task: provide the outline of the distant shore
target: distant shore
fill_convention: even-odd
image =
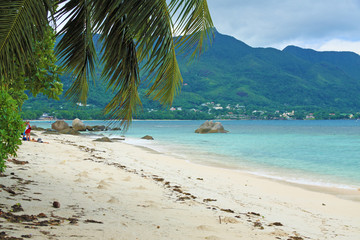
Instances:
[[[37,137],[49,143],[25,142],[20,146],[16,160],[29,162],[21,165],[12,161],[7,163],[8,168],[1,180],[0,227],[7,236],[20,237],[31,236],[35,239],[67,239],[71,238],[104,239],[277,239],[358,239],[360,228],[360,202],[337,197],[334,193],[319,192],[320,189],[306,189],[295,185],[270,180],[231,170],[199,165],[145,148],[133,146],[120,141],[108,143],[98,142],[83,136],[61,135],[46,135],[36,130]],[[11,215],[34,216],[19,223],[11,222]],[[14,212],[12,206],[21,205],[24,211]],[[60,203],[60,208],[53,208],[54,201]]]

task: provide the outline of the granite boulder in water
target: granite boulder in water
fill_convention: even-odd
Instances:
[[[107,137],[100,137],[102,138],[98,138],[93,141],[104,142],[112,142],[112,140]]]
[[[57,130],[57,131],[61,131],[65,129],[68,129],[69,127],[69,126],[65,121],[61,120],[57,120],[56,122],[52,123],[51,128]]]
[[[84,131],[86,130],[86,126],[85,125],[80,119],[76,118],[72,121],[72,128],[78,131]]]
[[[80,135],[80,132],[75,129],[71,128],[66,128],[68,129],[60,130],[59,133],[63,134],[76,135]]]
[[[147,135],[141,138],[142,139],[149,140],[153,140],[155,139],[151,136]]]
[[[223,125],[219,122],[207,121],[206,122],[202,124],[199,128],[195,130],[195,133],[205,134],[206,133],[227,133],[228,131],[224,129]]]

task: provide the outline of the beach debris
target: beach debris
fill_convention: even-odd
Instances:
[[[254,212],[248,212],[248,216],[249,215],[262,216],[258,213]]]
[[[152,178],[156,181],[160,182],[164,181],[164,178],[158,177],[156,177]]]
[[[184,197],[180,197],[176,200],[179,201],[191,200],[191,198],[187,196],[182,196]]]
[[[260,221],[256,221],[255,223],[254,221],[254,227],[256,227],[262,230],[264,229],[264,228],[261,222]]]
[[[207,121],[203,123],[199,128],[195,130],[195,133],[205,134],[208,133],[226,133],[230,131],[225,130],[223,126],[220,122]]]
[[[16,195],[16,194],[12,189],[1,184],[0,183],[0,188],[7,192],[11,194]]]
[[[196,180],[203,180],[203,178],[196,178]]]
[[[36,216],[39,218],[47,218],[47,215],[43,213],[41,213]]]
[[[88,223],[92,223],[103,224],[103,222],[89,219],[88,219],[83,222]]]
[[[28,164],[30,162],[26,161],[21,161],[14,158],[12,159],[8,159],[8,162],[11,162],[15,164],[20,165]]]
[[[69,127],[69,125],[63,120],[57,120],[56,122],[52,123],[51,128],[57,131],[61,131],[65,129],[68,129]]]
[[[54,208],[60,208],[60,203],[58,201],[54,201],[52,205],[53,205]]]
[[[75,218],[68,218],[68,220],[70,224],[74,224],[78,223],[79,220]]]
[[[302,237],[296,236],[291,236],[286,240],[304,240]]]
[[[26,238],[32,238],[32,235],[31,234],[27,234],[25,235],[21,235],[21,237]]]
[[[174,191],[179,193],[183,193],[183,191],[179,188],[174,187],[173,190]]]
[[[104,142],[112,142],[112,140],[110,138],[106,137],[101,137],[103,138],[98,138],[93,141]]]
[[[35,215],[16,215],[11,212],[2,212],[2,210],[0,210],[0,217],[6,219],[10,222],[14,223],[27,222],[32,222],[37,219],[37,216]]]
[[[154,138],[153,137],[149,135],[146,135],[144,136],[140,139],[150,140],[154,140]]]
[[[78,131],[86,131],[86,127],[85,125],[79,118],[75,118],[72,122],[72,128]]]
[[[20,203],[16,203],[18,204],[13,204],[15,205],[11,206],[12,212],[17,212],[24,211],[24,210],[21,205]]]
[[[222,211],[230,213],[234,213],[234,211],[230,209],[219,209]]]
[[[275,223],[271,223],[267,226],[283,226],[283,224],[279,222],[273,222]]]
[[[217,199],[205,198],[207,199],[203,199],[203,202],[206,202],[217,201]]]
[[[62,221],[57,219],[50,219],[52,220],[47,220],[41,221],[35,224],[35,225],[40,226],[56,226],[60,225]]]

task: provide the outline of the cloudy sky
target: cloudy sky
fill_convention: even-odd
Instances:
[[[305,48],[310,48],[321,51],[352,51],[360,54],[360,0],[208,0],[209,7],[213,20],[215,26],[220,33],[233,36],[238,39],[253,47],[274,47],[281,50],[288,45],[296,45]]]

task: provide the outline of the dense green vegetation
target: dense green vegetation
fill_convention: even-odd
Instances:
[[[0,89],[0,127],[1,125],[0,132],[0,173],[4,171],[6,166],[5,167],[5,162],[9,154],[10,155],[16,155],[16,151],[18,147],[21,142],[19,138],[24,126],[23,122],[19,114],[19,109],[17,103],[10,95],[6,90]]]
[[[179,110],[172,111],[165,109],[157,102],[150,100],[145,96],[147,84],[143,82],[139,91],[144,107],[136,114],[134,118],[181,119],[204,119],[220,117],[240,119],[245,118],[254,118],[269,119],[278,118],[283,112],[295,110],[293,118],[304,119],[310,112],[317,118],[326,119],[345,118],[360,111],[360,56],[350,52],[322,52],[290,46],[281,51],[273,48],[253,48],[234,38],[216,32],[213,44],[203,55],[189,63],[188,58],[181,55],[177,56],[184,81],[180,95],[176,97],[172,106]],[[100,119],[104,118],[101,110],[114,95],[111,91],[106,91],[106,86],[98,80],[103,66],[96,66],[95,85],[90,87],[87,107],[75,105],[67,102],[62,95],[59,101],[51,101],[44,97],[31,98],[26,102],[23,114],[24,118],[39,118],[44,111],[59,118],[65,118]],[[70,76],[66,75],[61,77],[65,89],[69,88],[71,81]],[[96,49],[100,52],[101,45],[94,36]]]
[[[21,142],[19,138],[25,127],[21,115],[24,115],[20,111],[24,102],[28,98],[25,91],[35,96],[41,93],[42,97],[54,99],[59,99],[58,95],[62,93],[62,83],[58,80],[63,71],[56,65],[57,60],[54,53],[54,48],[56,39],[53,29],[48,25],[42,38],[31,40],[32,52],[28,53],[30,55],[26,67],[22,68],[20,64],[14,66],[14,71],[17,73],[10,76],[0,75],[0,172],[5,171],[5,161],[9,155],[16,156],[16,151]]]

